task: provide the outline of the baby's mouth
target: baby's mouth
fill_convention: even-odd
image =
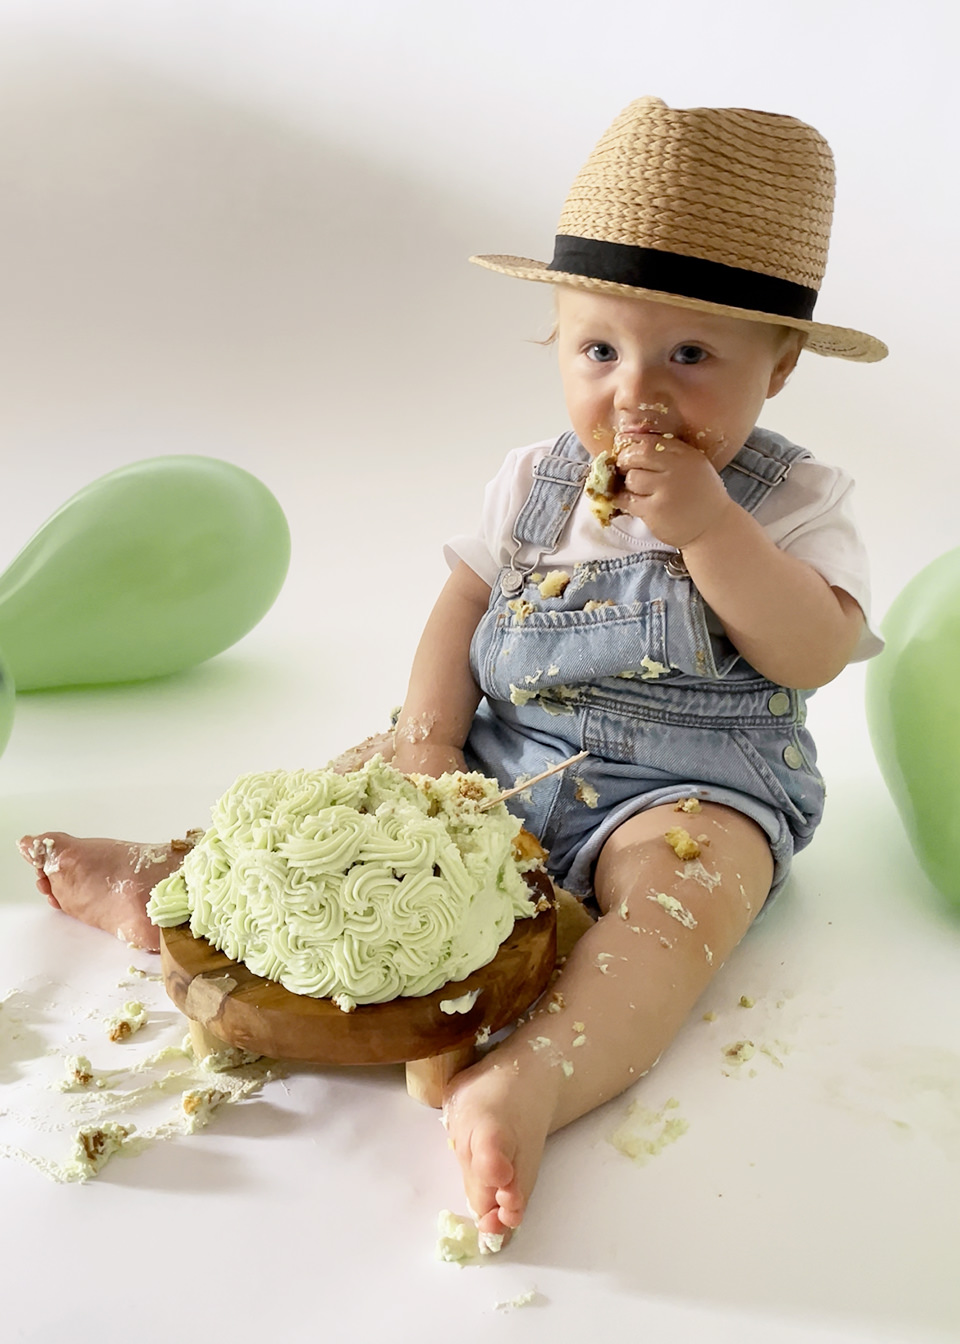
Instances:
[[[616,451],[635,443],[641,443],[645,438],[662,439],[672,439],[674,435],[646,423],[635,425],[622,426],[614,431],[613,446]]]

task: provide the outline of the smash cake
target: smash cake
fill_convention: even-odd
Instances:
[[[174,873],[154,887],[146,912],[158,927],[189,924],[191,932],[251,970],[297,994],[332,999],[344,1010],[406,996],[421,997],[490,963],[517,920],[537,912],[523,874],[539,867],[544,853],[501,801],[499,783],[476,772],[449,773],[439,778],[402,774],[376,756],[357,771],[274,771],[241,776],[213,807],[210,826]]]
[[[590,510],[604,528],[609,526],[613,517],[623,512],[612,500],[619,490],[623,488],[624,480],[617,467],[617,459],[619,448],[615,440],[614,447],[603,450],[594,457],[584,486]]]

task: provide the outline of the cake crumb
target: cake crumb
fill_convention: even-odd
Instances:
[[[708,1022],[712,1022],[717,1020],[717,1014],[714,1010],[709,1010],[702,1015],[702,1020]]]
[[[508,1300],[495,1302],[493,1310],[508,1310],[533,1305],[543,1305],[549,1300],[534,1287],[528,1291]]]
[[[749,1009],[755,1007],[755,999],[746,995],[741,995],[739,1001],[739,1006]]]
[[[690,1123],[682,1116],[666,1114],[678,1109],[680,1103],[674,1098],[670,1098],[658,1112],[644,1107],[637,1102],[631,1103],[625,1118],[610,1137],[609,1141],[619,1152],[641,1165],[645,1164],[651,1157],[659,1155],[664,1149],[688,1131]]]
[[[481,992],[479,988],[454,999],[446,999],[441,1001],[439,1005],[441,1013],[449,1015],[469,1013],[473,1008]]]
[[[674,811],[690,814],[700,813],[702,809],[698,798],[694,797],[688,797],[679,799],[674,808]]]
[[[101,1078],[97,1078],[94,1073],[89,1059],[84,1056],[68,1056],[65,1061],[66,1067],[65,1077],[58,1085],[58,1090],[65,1092],[86,1091],[92,1087],[103,1088],[106,1082]]]
[[[435,1248],[435,1258],[443,1262],[459,1264],[461,1267],[476,1260],[480,1253],[478,1228],[473,1220],[455,1214],[451,1211],[446,1209],[439,1212],[437,1225],[438,1235]]]
[[[195,1133],[209,1124],[215,1110],[230,1098],[230,1092],[221,1089],[211,1088],[201,1088],[187,1090],[182,1094],[181,1105],[185,1119],[184,1126],[186,1133]]]
[[[147,1019],[146,1009],[142,1003],[137,1001],[129,1001],[123,1005],[123,1009],[107,1021],[108,1036],[111,1041],[118,1043],[128,1039],[142,1028]]]
[[[681,860],[693,860],[699,857],[701,850],[700,844],[682,827],[671,827],[664,834],[664,838]]]
[[[756,1052],[756,1048],[753,1042],[748,1040],[743,1040],[723,1046],[722,1053],[726,1061],[737,1066],[750,1060]]]
[[[536,609],[533,603],[523,598],[519,598],[507,602],[507,607],[514,613],[518,625],[522,625],[523,623]]]
[[[663,892],[652,891],[646,898],[657,903],[674,919],[688,929],[697,928],[697,921],[690,911],[684,907],[678,899]]]
[[[135,1131],[135,1126],[106,1123],[102,1125],[81,1128],[75,1135],[72,1157],[63,1167],[63,1178],[67,1181],[85,1182],[98,1174],[113,1155],[119,1151]]]
[[[547,599],[560,596],[570,582],[570,576],[568,572],[560,570],[551,570],[539,583],[538,588],[542,598]]]

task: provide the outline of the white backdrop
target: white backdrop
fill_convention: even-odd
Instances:
[[[142,457],[190,451],[231,459],[261,477],[280,499],[294,534],[292,572],[272,612],[236,649],[190,674],[143,687],[23,696],[0,768],[4,985],[76,971],[73,956],[107,957],[40,905],[10,843],[21,830],[46,826],[161,837],[193,824],[240,771],[317,763],[380,726],[401,695],[419,629],[443,576],[442,539],[474,522],[481,488],[509,448],[564,427],[552,353],[533,343],[549,317],[550,293],[466,265],[472,251],[547,256],[567,185],[603,129],[630,98],[653,92],[674,105],[736,104],[792,113],[816,124],[835,148],[839,186],[832,250],[817,317],[878,334],[892,349],[887,362],[867,367],[807,356],[764,420],[857,477],[861,523],[873,555],[877,617],[916,571],[958,541],[952,324],[958,296],[954,20],[950,3],[863,2],[608,3],[271,0],[0,0],[0,571],[58,504],[97,475]],[[767,1179],[690,1251],[702,1267],[715,1240],[744,1247],[741,1275],[644,1271],[642,1234],[618,1202],[620,1168],[590,1169],[593,1119],[558,1139],[538,1194],[575,1241],[641,1238],[631,1269],[607,1279],[599,1255],[585,1252],[581,1276],[528,1233],[542,1288],[558,1309],[495,1317],[498,1330],[564,1338],[564,1320],[634,1320],[655,1339],[753,1338],[747,1312],[759,1312],[756,1338],[806,1338],[812,1322],[914,1339],[960,1325],[944,1203],[960,1149],[960,1058],[955,1051],[957,925],[941,912],[912,859],[873,763],[862,716],[862,670],[851,669],[810,707],[832,796],[822,839],[797,867],[792,905],[772,915],[737,965],[794,977],[814,1019],[827,994],[837,1037],[855,1053],[829,1067],[844,1072],[887,1043],[938,1051],[930,1102],[937,1121],[892,1155],[866,1121],[839,1138],[872,1160],[852,1187],[834,1153],[826,1083],[764,1096],[770,1131],[798,1111],[824,1140],[801,1177],[821,1200],[790,1202],[790,1164],[769,1144]],[[429,1263],[431,1211],[460,1197],[440,1143],[393,1096],[395,1078],[375,1088],[338,1084],[372,1135],[380,1104],[397,1127],[397,1163],[421,1163],[411,1205],[377,1212],[378,1167],[359,1154],[347,1170],[380,1228],[364,1255],[326,1226],[326,1261],[338,1283],[373,1272],[401,1307],[440,1291],[448,1325],[466,1293]],[[151,1190],[127,1174],[107,1217],[152,1225],[151,1254],[174,1232]],[[58,1338],[53,1316],[25,1287],[18,1297],[15,1339]],[[895,1226],[878,1193],[891,1160],[912,1215]],[[61,1274],[70,1247],[24,1238],[27,1262]],[[330,1308],[339,1327],[363,1330],[370,1304],[339,1293]],[[692,1089],[693,1045],[679,1044],[671,1087]],[[662,1217],[686,1178],[679,1164],[664,1180]],[[818,1249],[819,1219],[838,1219],[843,1239]],[[492,1327],[471,1308],[456,1327],[469,1339]],[[574,1173],[585,1160],[595,1182],[583,1212]],[[704,1100],[718,1134],[739,1122]],[[891,1007],[890,988],[909,985],[913,1007]],[[31,1171],[14,1182],[28,1202],[41,1178]],[[445,1335],[433,1317],[409,1339]],[[235,1339],[252,1326],[241,1311],[229,1319]],[[292,1315],[291,1338],[306,1338],[306,1316]],[[313,1145],[307,1106],[297,1133]]]

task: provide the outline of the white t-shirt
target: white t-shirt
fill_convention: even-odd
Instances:
[[[853,481],[844,471],[811,458],[794,462],[786,479],[768,493],[752,514],[777,546],[810,565],[832,585],[849,593],[861,608],[867,621],[851,661],[864,661],[881,651],[884,643],[869,626],[870,593],[868,560],[852,511]],[[445,557],[452,570],[461,559],[492,587],[501,568],[511,564],[516,547],[512,537],[515,520],[530,493],[535,465],[552,450],[556,437],[511,451],[497,475],[486,487],[479,532],[450,539],[445,546]],[[608,527],[601,527],[582,492],[554,552],[544,559],[544,568],[569,567],[581,562],[641,553],[647,549],[665,549],[640,518],[618,514]],[[519,563],[535,560],[533,548],[524,545],[519,552]]]

